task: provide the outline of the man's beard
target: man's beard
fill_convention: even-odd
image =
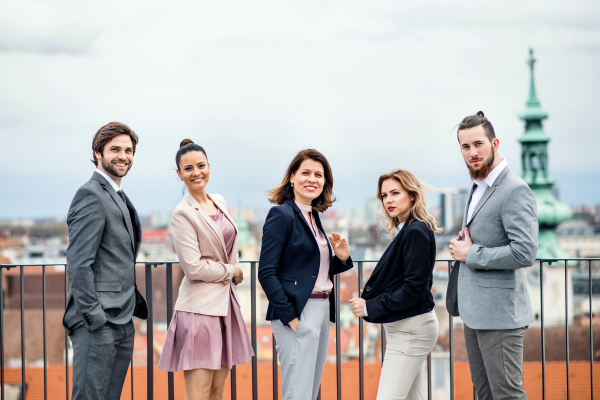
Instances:
[[[473,168],[469,163],[465,162],[469,170],[470,175],[472,179],[481,180],[485,179],[488,175],[495,160],[495,153],[492,152],[491,156],[487,159],[482,160],[478,169]]]
[[[125,162],[125,164],[128,164],[127,169],[122,173],[117,170],[108,160],[107,161],[103,155],[101,158],[101,163],[104,170],[109,174],[116,177],[124,177],[128,172],[132,165],[131,163]]]

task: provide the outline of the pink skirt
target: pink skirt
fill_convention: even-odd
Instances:
[[[238,304],[232,291],[230,291],[229,311],[227,316],[211,316],[180,311],[175,311],[169,327],[162,353],[158,365],[158,369],[171,372],[182,370],[204,369],[219,370],[223,366],[230,368],[234,365],[250,362],[254,352]]]

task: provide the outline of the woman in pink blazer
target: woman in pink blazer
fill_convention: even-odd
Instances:
[[[240,310],[235,288],[243,279],[243,274],[237,264],[237,227],[227,211],[224,199],[219,195],[209,195],[206,190],[210,174],[210,167],[204,149],[190,140],[184,139],[176,155],[177,175],[188,186],[184,198],[174,211],[171,222],[171,236],[184,274],[163,350],[158,366],[160,370],[171,371],[184,370],[186,399],[222,399],[225,382],[232,365],[249,362],[254,354]]]

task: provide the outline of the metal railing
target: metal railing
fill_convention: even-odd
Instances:
[[[3,271],[18,268],[19,272],[21,357],[21,387],[25,390],[26,385],[25,372],[27,367],[25,357],[25,306],[24,299],[25,287],[24,272],[26,268],[42,268],[42,296],[44,392],[44,400],[48,395],[47,353],[46,310],[47,291],[46,282],[46,268],[52,266],[65,266],[64,281],[64,290],[65,308],[68,291],[68,277],[65,264],[29,264],[27,265],[0,265],[0,400],[4,400],[5,373],[4,369],[5,349],[4,302]],[[565,277],[565,301],[566,371],[567,399],[570,399],[569,361],[568,284],[568,262],[575,261],[581,264],[587,262],[589,277],[589,300],[590,320],[589,337],[590,385],[591,399],[594,393],[593,376],[592,272],[592,261],[600,261],[600,258],[571,258],[569,259],[538,259],[540,274],[540,304],[542,371],[542,397],[546,399],[546,373],[544,319],[544,266],[556,263],[564,263]],[[167,323],[169,324],[173,315],[173,265],[178,262],[144,262],[145,272],[145,291],[148,308],[148,318],[146,322],[147,346],[147,399],[154,399],[154,366],[153,329],[154,325],[152,269],[162,265],[166,266],[166,295]],[[257,275],[258,261],[241,261],[250,264],[251,310],[251,341],[255,355],[252,359],[252,400],[258,400],[257,319]],[[337,399],[342,400],[342,386],[341,381],[342,369],[340,319],[340,275],[335,275],[336,294],[335,299],[336,325],[335,330],[336,342],[336,375]],[[364,400],[364,372],[363,319],[359,318],[359,388],[358,399]],[[449,349],[450,399],[455,400],[454,375],[454,355],[453,318],[449,316]],[[275,338],[272,337],[273,358],[272,363],[273,371],[272,375],[273,399],[278,399],[278,365]],[[69,400],[69,376],[68,337],[65,332],[66,399]],[[359,288],[363,287],[363,263],[376,263],[377,259],[356,261]],[[429,353],[426,364],[428,379],[428,399],[432,400],[431,355]],[[231,371],[231,400],[237,400],[236,371],[235,365]],[[168,400],[174,400],[174,373],[168,372]],[[382,326],[381,333],[381,360],[385,355],[385,332]],[[134,399],[133,367],[130,371],[131,387],[131,398]],[[447,263],[449,272],[453,260],[436,260],[436,263]],[[472,398],[476,399],[475,391]]]

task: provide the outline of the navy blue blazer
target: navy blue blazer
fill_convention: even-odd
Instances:
[[[267,216],[263,229],[262,246],[259,260],[258,279],[269,301],[266,320],[280,320],[284,325],[300,316],[314,287],[319,272],[320,262],[320,253],[317,242],[309,224],[295,203],[293,199],[288,199],[282,204],[271,208]],[[329,272],[329,278],[333,281],[333,275],[343,272],[353,267],[351,258],[347,259],[345,264],[336,256],[332,256],[332,249],[330,244],[329,250],[331,261]],[[335,286],[329,296],[330,306],[330,321],[335,323]],[[319,230],[324,234],[324,230],[317,212],[313,210],[313,215]]]
[[[418,220],[408,220],[385,251],[364,287],[361,297],[366,300],[366,304],[368,315],[364,320],[375,323],[388,323],[426,313],[432,310],[435,305],[431,291],[433,280],[432,272],[434,267],[436,252],[436,244],[433,231],[423,222]]]

